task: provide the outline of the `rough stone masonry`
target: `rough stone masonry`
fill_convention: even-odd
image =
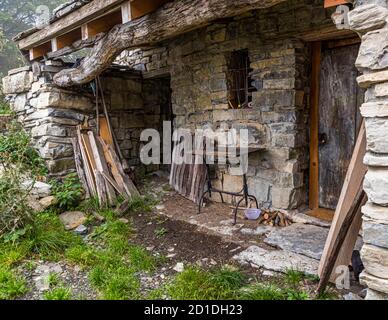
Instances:
[[[332,24],[330,17],[332,12],[323,9],[321,1],[295,0],[264,10],[225,20],[167,41],[154,48],[123,53],[118,62],[143,72],[144,79],[136,72],[123,77],[103,75],[107,78],[105,90],[113,125],[125,157],[134,166],[138,165],[139,136],[143,127],[159,127],[160,107],[169,89],[156,80],[147,82],[145,75],[159,77],[167,75],[171,78],[172,102],[175,127],[202,128],[209,126],[216,128],[222,123],[231,128],[248,127],[252,134],[252,144],[264,146],[266,151],[250,156],[249,187],[263,205],[284,209],[298,208],[307,201],[306,185],[308,172],[307,159],[308,137],[310,45],[301,40],[301,35],[323,30]],[[363,36],[357,66],[363,74],[359,79],[360,86],[367,88],[365,102],[361,111],[366,120],[367,150],[365,161],[369,168],[365,181],[365,188],[370,202],[363,208],[363,229],[365,245],[362,250],[362,256],[366,269],[361,278],[369,288],[367,299],[388,299],[388,144],[387,140],[388,124],[388,0],[361,0],[350,14],[350,28]],[[57,89],[47,75],[34,76],[28,67],[12,71],[4,80],[4,91],[21,121],[30,129],[37,147],[47,161],[51,174],[61,176],[74,169],[73,151],[71,143],[75,126],[86,121],[95,126],[94,98],[89,88]],[[252,109],[231,109],[228,104],[228,56],[235,50],[248,50],[253,80],[257,89],[253,94]],[[234,192],[242,183],[225,168],[218,168],[217,185]],[[46,61],[47,68],[58,62]]]
[[[351,29],[359,33],[362,37],[362,41],[356,65],[363,75],[358,78],[359,85],[367,90],[365,96],[365,102],[361,108],[361,112],[366,121],[367,151],[364,161],[368,168],[364,183],[364,188],[368,196],[369,201],[363,208],[363,235],[364,245],[361,252],[365,270],[361,276],[361,282],[369,287],[366,299],[388,299],[388,171],[388,142],[387,138],[388,126],[388,21],[388,0],[371,0],[363,2],[348,14]]]

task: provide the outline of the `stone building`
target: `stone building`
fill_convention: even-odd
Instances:
[[[89,1],[75,1],[57,10],[47,27],[28,31],[14,39],[31,62],[31,66],[11,71],[3,80],[3,90],[20,120],[28,128],[41,155],[46,159],[51,176],[62,176],[75,169],[71,139],[75,134],[75,126],[86,122],[93,127],[96,119],[94,95],[90,80],[100,75],[114,130],[124,157],[137,170],[153,170],[157,167],[143,167],[139,159],[141,131],[146,128],[161,130],[163,121],[171,121],[174,128],[249,128],[250,144],[261,147],[262,151],[249,154],[248,188],[258,199],[261,206],[286,210],[306,211],[310,209],[325,215],[334,215],[363,120],[366,128],[366,153],[364,162],[368,169],[364,185],[369,201],[363,208],[363,261],[366,269],[361,281],[369,287],[368,298],[388,298],[388,170],[386,134],[388,130],[388,83],[387,34],[388,0],[330,1],[317,0],[229,1],[153,1],[155,11],[147,7],[142,14],[136,6],[132,9],[132,21],[128,15],[129,1]],[[214,182],[223,190],[236,191],[241,188],[241,177],[233,175],[227,167],[218,167]],[[63,56],[83,47],[95,45],[85,59],[74,64],[64,62]],[[84,19],[71,20],[74,13]]]

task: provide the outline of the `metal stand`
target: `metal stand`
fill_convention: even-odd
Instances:
[[[242,201],[245,201],[246,207],[248,207],[248,200],[254,200],[256,204],[257,209],[259,209],[257,200],[255,196],[249,194],[246,174],[243,175],[243,189],[239,192],[230,192],[217,189],[212,186],[210,175],[210,169],[209,165],[205,162],[207,170],[207,190],[203,192],[203,193],[200,199],[199,204],[198,214],[201,214],[201,211],[206,194],[209,194],[209,197],[211,197],[212,192],[219,193],[223,204],[224,202],[223,194],[225,194],[237,197],[242,197],[237,203],[236,207],[234,210],[234,226],[237,222],[237,217],[238,209]]]

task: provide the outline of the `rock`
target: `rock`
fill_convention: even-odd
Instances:
[[[50,289],[49,274],[44,274],[46,275],[39,276],[34,278],[35,285],[38,291],[43,292],[43,291],[47,291]]]
[[[388,249],[378,247],[371,245],[364,245],[361,251],[361,255],[362,261],[366,269],[369,274],[383,279],[388,279]]]
[[[175,257],[177,254],[171,254],[167,255],[167,258],[171,259]]]
[[[373,118],[378,117],[376,118],[383,117],[387,117],[388,115],[388,102],[382,101],[378,101],[376,102],[369,102],[362,104],[361,109],[361,113],[363,117],[368,118]]]
[[[165,206],[163,205],[158,205],[155,207],[158,211],[162,211],[165,210]]]
[[[96,220],[100,222],[104,222],[106,220],[105,217],[102,216],[95,212],[94,211],[93,215]]]
[[[184,270],[184,264],[182,263],[177,263],[175,267],[174,266],[173,270],[179,273],[183,272]]]
[[[360,70],[380,70],[385,69],[388,65],[388,55],[387,51],[388,47],[388,29],[380,29],[375,31],[369,32],[363,36],[358,57],[356,61],[356,67]]]
[[[17,112],[21,112],[25,110],[26,109],[27,99],[26,94],[19,94],[11,104],[13,111]]]
[[[31,195],[32,196],[38,198],[44,198],[50,196],[51,192],[51,185],[48,184],[43,182],[37,181],[35,183],[31,180],[28,180],[24,182],[23,181],[22,185],[24,188],[29,189],[33,184],[33,187],[30,193]]]
[[[129,220],[125,218],[120,218],[119,221],[125,224],[129,224]]]
[[[78,226],[74,231],[76,233],[80,235],[86,235],[88,232],[88,228],[86,226],[82,225]]]
[[[388,97],[388,81],[387,83],[377,84],[375,87],[375,93],[376,97]]]
[[[365,177],[364,184],[364,189],[368,196],[369,201],[379,205],[386,206],[388,205],[388,193],[385,191],[388,190],[388,170],[384,168],[369,168],[369,169]],[[385,133],[381,138],[385,137]],[[387,146],[388,148],[388,143]]]
[[[275,274],[275,272],[267,270],[264,270],[262,274],[262,276],[273,277]]]
[[[378,154],[370,152],[366,152],[366,154],[364,158],[364,164],[368,166],[383,167],[388,167],[388,156],[387,156],[384,154]]]
[[[363,219],[365,220],[369,219],[374,221],[376,223],[387,225],[388,225],[388,207],[384,207],[376,205],[371,202],[369,202],[364,206],[362,208],[362,213],[364,214]]]
[[[371,275],[365,271],[360,275],[360,282],[361,284],[366,286],[370,289],[380,292],[388,292],[388,279],[382,279]]]
[[[365,88],[367,88],[374,84],[382,83],[388,81],[388,70],[382,70],[384,71],[375,72],[367,74],[362,75],[357,78],[357,81],[360,87]]]
[[[303,224],[293,224],[290,226],[273,230],[264,241],[267,244],[279,247],[284,250],[304,255],[313,259],[320,260],[329,231],[328,229],[316,226]]]
[[[366,294],[365,300],[388,300],[388,294],[377,291],[374,290],[369,288],[368,290],[367,288],[367,296]]]
[[[317,275],[318,269],[318,261],[314,259],[305,256],[282,250],[270,251],[256,246],[252,246],[232,258],[239,262],[242,265],[250,264],[256,268],[262,268],[273,271],[285,273],[288,269],[296,269],[307,274],[313,275]]]
[[[44,210],[56,204],[57,201],[55,197],[53,196],[49,196],[44,198],[43,198],[39,200],[39,204],[42,206],[43,210]]]
[[[367,4],[363,5],[360,5],[348,13],[350,28],[355,31],[363,33],[383,27],[386,23],[386,20],[388,16],[388,10],[381,6],[374,4]]]
[[[149,251],[153,251],[155,248],[155,246],[150,246],[145,248],[147,249],[145,250]]]
[[[42,212],[44,209],[42,205],[40,204],[39,200],[32,196],[29,196],[27,199],[28,204],[29,208],[30,208],[35,212]]]
[[[349,292],[349,293],[343,296],[344,300],[350,301],[351,300],[364,300],[361,297],[351,292]]]
[[[245,228],[241,229],[240,232],[241,233],[244,235],[248,235],[259,236],[264,235],[268,233],[272,230],[273,230],[273,227],[261,225],[256,228],[257,229]]]
[[[364,217],[363,222],[363,239],[365,243],[385,248],[388,248],[388,224],[381,224],[369,219],[370,218]]]
[[[49,92],[43,92],[39,94],[36,104],[36,108],[40,109],[44,109],[50,107],[54,107],[63,109],[82,110],[82,111],[86,110],[90,110],[93,108],[93,104],[91,100],[84,96],[78,95],[73,93],[60,90],[53,90]]]
[[[290,219],[293,223],[297,223],[308,224],[326,228],[330,228],[331,224],[330,222],[314,217],[308,215],[298,211],[296,212],[291,213],[283,212],[287,215],[285,216]]]
[[[61,221],[64,225],[66,230],[71,230],[75,229],[86,222],[87,219],[84,213],[79,211],[69,211],[61,214],[59,217]]]
[[[19,93],[28,92],[31,88],[33,80],[33,76],[32,72],[29,71],[29,67],[28,66],[28,70],[24,69],[18,69],[14,71],[17,73],[9,73],[9,76],[4,77],[2,81],[3,81],[3,86],[2,90],[4,95],[11,94],[15,94]]]
[[[384,134],[388,131],[388,126],[387,122],[385,118],[379,118],[373,117],[375,118],[366,118],[366,123],[367,147],[368,151],[372,151],[376,153],[388,153],[388,142]],[[385,103],[386,107],[388,105]]]

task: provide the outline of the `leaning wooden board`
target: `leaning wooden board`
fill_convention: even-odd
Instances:
[[[364,165],[363,161],[366,151],[366,141],[365,124],[363,121],[358,137],[352,158],[348,170],[333,221],[329,233],[320,263],[318,274],[322,276],[323,267],[331,253],[333,249],[333,244],[350,209],[353,204],[360,185],[361,185],[367,171],[367,167]],[[337,275],[335,272],[337,266],[343,265],[348,266],[350,262],[352,253],[354,249],[361,226],[362,222],[362,218],[361,209],[355,216],[339,254],[330,280],[334,282]]]

